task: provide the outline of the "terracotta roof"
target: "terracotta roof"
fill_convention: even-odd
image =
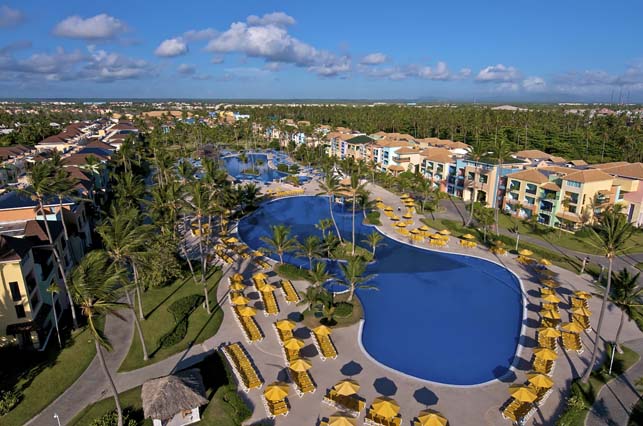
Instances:
[[[101,148],[101,149],[113,151],[114,147],[107,143],[98,140],[94,140],[90,142],[84,147],[91,148]]]
[[[30,220],[26,222],[24,230],[24,237],[31,237],[42,242],[48,242],[48,238],[44,222],[43,220]],[[63,228],[59,221],[49,221],[47,223],[53,239],[55,241],[63,230]]]
[[[543,184],[549,182],[549,178],[545,175],[536,169],[530,169],[510,174],[508,176],[509,179],[515,179],[534,183],[539,184]]]
[[[575,213],[565,212],[560,211],[556,213],[556,217],[577,223],[580,223],[581,221],[580,217],[576,214]]]
[[[643,180],[643,163],[627,163],[624,165],[619,165],[600,169],[609,174],[622,177]]]
[[[589,165],[589,168],[596,169],[601,169],[612,168],[612,167],[628,165],[629,163],[625,161],[620,161],[616,162],[612,162],[595,164]]]
[[[3,262],[19,260],[25,256],[33,246],[29,241],[22,238],[16,238],[8,236],[0,236],[0,261]]]
[[[550,159],[551,162],[558,163],[566,163],[567,161],[565,158],[557,156],[551,156]]]
[[[403,154],[401,155],[408,154],[416,154],[420,153],[420,151],[411,147],[405,147],[407,146],[400,148],[397,150],[396,151],[397,154]]]
[[[524,150],[516,152],[513,155],[516,157],[528,159],[542,159],[547,160],[551,158],[551,155],[539,150]]]
[[[449,163],[453,161],[452,156],[448,149],[435,147],[430,147],[432,148],[427,148],[419,153],[428,160],[437,162],[442,163]]]
[[[412,145],[409,142],[401,140],[394,140],[385,138],[375,141],[375,145],[382,147],[401,147],[408,146]]]
[[[398,165],[389,165],[388,168],[388,170],[395,171],[403,171],[406,169],[402,166]]]
[[[553,182],[548,182],[541,185],[541,188],[553,191],[557,191],[557,192],[561,190],[560,186],[559,186]]]
[[[590,169],[582,170],[576,171],[567,175],[563,178],[564,180],[584,183],[602,181],[612,180],[614,178],[612,176],[600,170]]]
[[[469,149],[470,145],[462,142],[443,139],[436,138],[432,138],[417,139],[416,141],[421,144],[425,144],[430,146],[447,148],[450,149]]]
[[[76,165],[82,165],[86,164],[89,157],[94,157],[99,160],[104,161],[108,158],[92,153],[88,154],[73,154],[67,157],[62,160],[63,165],[67,166]]]
[[[567,167],[559,166],[544,166],[542,167],[538,167],[539,170],[544,170],[564,175],[578,171],[577,169]]]
[[[574,165],[573,166],[579,167],[577,166],[585,166],[589,164],[585,161],[581,159],[577,160],[571,160],[567,163]]]

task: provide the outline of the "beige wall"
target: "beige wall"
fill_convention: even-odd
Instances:
[[[6,327],[10,324],[23,322],[27,322],[33,319],[33,314],[31,305],[29,301],[29,296],[28,291],[23,274],[23,270],[26,276],[31,270],[35,281],[37,284],[38,279],[35,275],[36,271],[34,269],[33,260],[31,256],[21,264],[19,261],[8,263],[0,263],[0,336],[6,335]],[[25,318],[17,318],[14,306],[20,302],[13,302],[9,284],[11,282],[17,282],[20,288],[22,298],[21,302],[25,310],[26,314]],[[36,286],[36,292],[39,291]],[[36,309],[39,307],[32,307]]]

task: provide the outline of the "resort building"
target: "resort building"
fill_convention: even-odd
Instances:
[[[443,148],[432,147],[424,149],[420,153],[421,159],[420,172],[424,177],[432,181],[434,186],[438,187],[440,191],[455,195],[456,191],[456,161],[453,154],[447,149]]]
[[[449,181],[453,175],[455,183],[452,187],[453,193],[449,193],[466,201],[474,200],[481,203],[485,206],[490,208],[501,207],[506,188],[507,176],[517,171],[524,169],[525,164],[516,160],[512,162],[508,161],[501,166],[497,164],[496,159],[482,159],[478,161],[471,159],[465,157],[457,160],[455,170],[455,177],[452,173],[448,177]],[[454,170],[450,167],[450,172]]]
[[[503,203],[503,211],[521,219],[528,220],[536,216],[539,223],[550,226],[555,226],[558,222],[556,215],[560,208],[560,200],[562,177],[554,171],[542,170],[534,168],[510,174],[508,178],[508,183]]]

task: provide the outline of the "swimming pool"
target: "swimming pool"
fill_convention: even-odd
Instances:
[[[226,169],[230,175],[237,179],[252,180],[259,180],[265,182],[276,180],[289,175],[272,168],[268,164],[268,157],[266,154],[256,153],[246,154],[247,161],[243,162],[239,156],[233,155],[223,157],[224,164]],[[243,173],[244,170],[249,169],[253,167],[259,171],[259,175],[256,175]]]
[[[385,236],[384,245],[377,250],[376,261],[369,265],[367,273],[376,275],[370,283],[378,287],[377,291],[359,289],[357,293],[365,309],[365,320],[362,331],[362,345],[371,358],[388,367],[418,378],[439,383],[457,385],[475,385],[505,376],[513,362],[521,331],[522,315],[522,300],[519,281],[512,273],[498,264],[473,257],[430,251],[406,245]],[[286,223],[300,240],[311,234],[321,235],[314,226],[320,219],[329,217],[328,200],[323,197],[293,197],[267,203],[251,215],[242,219],[239,224],[239,235],[253,249],[265,246],[260,237],[270,234],[270,225]],[[337,205],[334,214],[344,238],[351,240],[351,213]],[[361,241],[375,228],[361,225],[361,216],[356,222],[357,242]],[[285,261],[304,266],[308,261],[288,254]]]

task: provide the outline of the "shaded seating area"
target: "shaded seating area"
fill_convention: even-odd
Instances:
[[[332,331],[328,326],[321,325],[312,329],[312,333],[313,341],[322,361],[324,361],[327,359],[333,359],[337,358],[338,354],[337,350],[330,336]]]
[[[281,286],[280,286],[284,296],[285,301],[289,304],[292,303],[298,303],[301,299],[295,288],[290,280],[281,280],[280,282]]]
[[[473,248],[477,247],[477,243],[475,240],[475,236],[471,234],[468,233],[460,237],[461,238],[459,243],[462,247],[469,248]]]
[[[275,297],[274,292],[275,287],[269,284],[265,284],[259,292],[262,301],[264,305],[264,315],[277,315],[280,311]]]
[[[292,337],[288,339],[281,342],[281,346],[283,353],[284,358],[287,364],[289,364],[295,361],[300,358],[300,349],[304,347],[305,343],[300,339]]]
[[[267,414],[269,418],[274,418],[278,416],[286,416],[289,412],[289,406],[287,398],[289,392],[289,388],[288,384],[281,382],[274,382],[267,386],[262,396],[262,400]]]
[[[235,319],[243,332],[247,342],[250,343],[261,341],[264,336],[259,326],[254,318],[256,311],[255,309],[249,306],[245,306],[235,306],[232,308],[234,313]]]
[[[243,348],[240,343],[233,343],[228,345],[222,345],[220,349],[230,365],[236,377],[239,384],[246,393],[251,389],[259,388],[263,385],[263,381],[260,376],[258,371],[252,362],[249,356]]]
[[[550,328],[540,328],[538,331],[538,342],[540,347],[544,347],[553,350],[557,350],[557,339],[561,334],[557,329],[549,327]]]
[[[337,413],[326,419],[322,419],[319,424],[321,426],[357,426],[357,419],[348,416],[343,413]]]
[[[508,403],[502,411],[503,418],[510,420],[514,423],[518,423],[526,419],[528,415],[533,408],[533,403],[523,402],[513,399]]]
[[[340,410],[345,411],[355,417],[359,416],[360,412],[365,408],[365,401],[358,397],[357,393],[360,387],[356,381],[347,379],[339,382],[330,389],[328,391],[323,399],[324,403]]]
[[[556,360],[558,356],[554,350],[544,347],[539,347],[534,350],[534,357],[532,363],[533,369],[535,372],[547,375],[551,375]]]
[[[272,327],[274,328],[279,340],[281,345],[286,341],[293,338],[293,331],[296,327],[296,324],[292,321],[286,319],[275,322]]]
[[[413,426],[448,426],[449,424],[448,420],[440,413],[437,411],[428,409],[420,411],[416,418],[413,422]]]
[[[396,401],[388,397],[378,397],[373,402],[366,415],[364,423],[365,425],[378,426],[400,426],[402,422],[402,418],[399,412],[400,408]]]
[[[579,334],[575,333],[567,332],[562,332],[562,343],[563,349],[567,350],[567,351],[571,350],[575,351],[579,354],[583,353],[583,347],[581,339]]]
[[[301,397],[307,393],[313,393],[316,391],[316,387],[308,370],[312,367],[311,363],[307,360],[303,358],[300,358],[291,362],[288,371],[288,372],[292,381],[295,385],[295,389],[299,397]]]

